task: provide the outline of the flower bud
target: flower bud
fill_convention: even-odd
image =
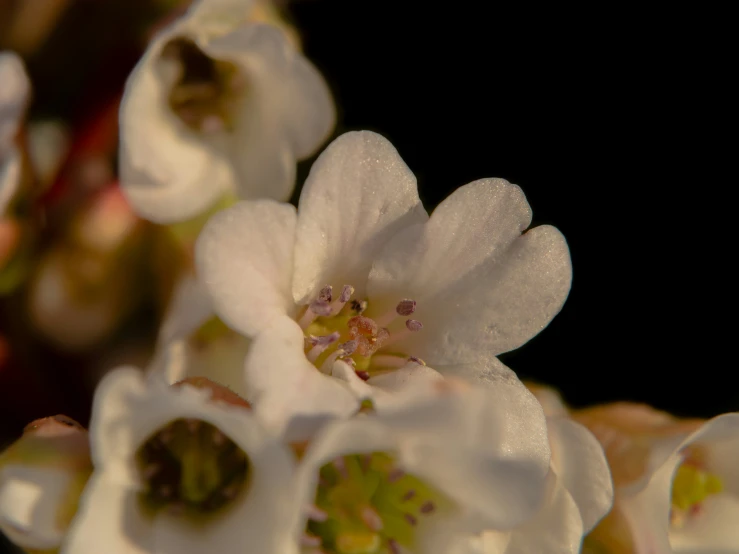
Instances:
[[[57,548],[63,539],[65,532],[77,510],[78,501],[92,469],[87,431],[71,418],[61,415],[36,420],[27,426],[22,436],[0,455],[0,530],[13,542],[24,549],[45,550]]]

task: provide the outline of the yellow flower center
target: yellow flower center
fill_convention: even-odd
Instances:
[[[234,64],[210,58],[191,40],[186,38],[178,38],[167,43],[162,52],[162,59],[173,60],[180,64],[181,75],[170,91],[168,99],[170,107],[185,124],[194,131],[210,133],[234,129],[236,105],[245,88],[244,76]]]
[[[228,505],[247,487],[250,474],[250,463],[248,457],[236,444],[213,425],[196,419],[178,419],[159,430],[140,447],[137,453],[137,460],[141,478],[145,488],[141,498],[149,509],[158,510],[166,507],[173,512],[193,515],[214,512]]]
[[[324,287],[314,301],[304,308],[297,319],[304,331],[306,340],[305,352],[308,359],[324,373],[330,374],[333,362],[340,359],[350,364],[360,378],[366,380],[373,374],[405,366],[409,361],[423,364],[422,360],[398,351],[398,342],[410,334],[421,331],[423,325],[418,321],[410,318],[403,320],[415,311],[416,303],[409,299],[402,300],[391,310],[384,314],[371,314],[367,300],[352,299],[354,288],[345,284],[338,298],[334,298],[331,285]]]
[[[352,455],[341,457],[321,468],[316,498],[304,539],[304,546],[320,547],[325,554],[399,554],[401,546],[412,551],[416,544],[416,531],[421,520],[449,510],[453,505],[447,498],[418,478],[402,471],[397,465],[393,456],[386,453],[374,453],[363,455]]]
[[[707,471],[694,461],[687,459],[678,467],[673,480],[671,498],[671,524],[678,528],[683,525],[688,517],[695,515],[699,512],[703,502],[711,496],[722,492],[723,484],[720,477]]]

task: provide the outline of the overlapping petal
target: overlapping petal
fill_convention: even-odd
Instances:
[[[347,133],[332,142],[314,163],[300,196],[297,232],[293,294],[296,302],[303,303],[313,298],[322,286],[329,284],[340,290],[342,285],[348,284],[354,287],[358,297],[365,297],[367,279],[373,259],[383,245],[404,227],[427,221],[427,216],[418,196],[415,177],[389,141],[380,135],[365,131]]]

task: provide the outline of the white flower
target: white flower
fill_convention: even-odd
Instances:
[[[78,424],[66,416],[54,416],[34,421],[28,425],[23,435],[0,456],[0,530],[17,545],[27,549],[48,551],[59,546],[76,508],[79,497],[91,470],[89,446],[87,432]]]
[[[19,185],[22,159],[21,154],[15,144],[16,138],[24,115],[30,92],[30,83],[22,60],[15,52],[3,51],[0,55],[0,117],[0,217],[4,214]]]
[[[288,199],[294,187],[296,161],[311,156],[327,137],[334,125],[335,113],[329,90],[317,70],[291,46],[283,32],[272,26],[246,21],[253,2],[249,0],[201,0],[193,5],[185,15],[163,30],[151,44],[127,82],[120,114],[121,131],[120,168],[121,183],[129,200],[140,215],[155,222],[170,223],[191,218],[203,212],[228,193],[244,198]]]
[[[398,391],[391,402],[374,412],[328,423],[309,444],[298,468],[298,519],[295,535],[300,535],[304,553],[323,552],[330,554],[369,553],[449,553],[448,547],[461,534],[487,529],[506,530],[515,528],[534,514],[543,497],[550,456],[543,413],[533,397],[513,375],[499,378],[491,389],[475,388],[455,379],[422,382]]]
[[[294,470],[291,452],[263,431],[247,408],[223,402],[216,389],[195,387],[188,384],[173,387],[155,379],[147,380],[141,372],[131,368],[123,368],[109,373],[99,385],[94,398],[90,434],[94,472],[83,494],[80,508],[61,550],[62,554],[168,554],[214,552],[221,554],[251,552],[263,554],[291,553],[290,524],[282,515],[295,503],[291,486]]]
[[[589,427],[603,444],[611,466],[616,486],[616,498],[613,511],[594,532],[593,543],[615,553],[632,552],[639,554],[721,554],[739,553],[739,465],[739,413],[725,414],[702,423],[696,420],[680,420],[647,407],[625,403],[584,410],[575,416]]]
[[[550,225],[528,229],[532,213],[519,187],[497,179],[478,180],[455,191],[428,217],[419,200],[415,178],[389,141],[372,132],[351,132],[335,140],[315,162],[302,192],[297,213],[292,206],[267,200],[242,202],[213,216],[196,244],[196,264],[201,278],[213,298],[215,311],[229,326],[254,339],[246,366],[248,386],[256,391],[278,391],[286,381],[276,373],[282,368],[314,365],[329,375],[337,358],[353,363],[358,375],[370,383],[394,370],[426,363],[444,374],[466,374],[480,355],[494,356],[522,345],[546,326],[561,307],[570,288],[571,268],[568,248],[562,235]]]

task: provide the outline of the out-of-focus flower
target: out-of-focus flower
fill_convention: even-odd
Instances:
[[[12,51],[0,52],[0,113],[0,219],[4,215],[19,186],[21,175],[22,155],[16,144],[16,140],[24,115],[30,92],[30,83],[22,59]]]
[[[391,404],[347,420],[328,423],[310,443],[298,467],[298,530],[304,553],[323,552],[333,554],[366,553],[448,553],[451,543],[462,534],[488,529],[510,530],[532,518],[544,496],[550,457],[543,414],[532,396],[515,377],[500,380],[489,389],[475,388],[455,379],[431,381],[399,391]]]
[[[175,290],[160,330],[155,355],[148,369],[149,373],[159,373],[168,383],[174,383],[190,377],[206,377],[215,382],[227,387],[244,398],[250,397],[245,388],[243,372],[244,363],[250,340],[228,328],[214,315],[210,299],[203,287],[194,276],[188,275],[181,279]]]
[[[611,508],[613,500],[613,487],[607,462],[600,444],[586,428],[564,417],[547,417],[547,428],[552,454],[545,499],[535,516],[513,531],[503,532],[487,532],[468,545],[466,552],[484,554],[524,554],[535,553],[558,554],[578,554],[581,549],[582,539]],[[466,551],[460,548],[459,554]]]
[[[739,552],[739,465],[739,414],[725,414],[704,422],[700,420],[681,420],[643,405],[618,403],[573,412],[573,417],[587,426],[604,446],[616,485],[616,499],[613,511],[593,532],[586,542],[587,552],[654,554],[684,553],[702,554]]]
[[[33,323],[47,337],[65,349],[76,350],[88,347],[104,338],[136,307],[141,291],[138,278],[144,258],[142,252],[146,235],[143,223],[133,213],[117,187],[112,185],[94,196],[75,216],[68,228],[38,263],[30,284],[29,309]]]
[[[292,485],[294,466],[291,451],[264,432],[241,399],[221,387],[202,379],[171,386],[158,379],[147,379],[142,372],[132,368],[122,368],[109,373],[100,383],[95,395],[90,431],[94,472],[82,496],[80,507],[61,550],[62,554],[142,554],[155,551],[161,554],[216,552],[224,554],[250,551],[264,553],[291,552],[290,522],[284,516],[294,505]]]
[[[478,180],[457,190],[428,217],[419,200],[415,178],[389,141],[372,132],[351,132],[338,138],[318,157],[304,186],[297,215],[294,207],[268,200],[242,202],[213,216],[196,244],[196,264],[201,278],[213,298],[215,311],[229,326],[254,339],[251,351],[265,352],[266,356],[250,356],[246,364],[247,386],[256,393],[278,390],[283,380],[269,377],[266,367],[316,367],[329,375],[337,358],[353,365],[358,375],[372,385],[380,377],[400,368],[412,368],[425,362],[442,373],[469,375],[480,355],[493,356],[522,345],[547,325],[564,303],[571,281],[570,255],[565,240],[554,227],[542,226],[527,230],[532,214],[520,188],[500,179]]]
[[[47,551],[58,547],[75,513],[80,496],[92,469],[87,432],[76,422],[65,416],[55,416],[37,420],[28,425],[22,437],[0,455],[0,530],[14,542],[22,548]]]
[[[206,210],[225,195],[247,198],[289,199],[295,181],[296,161],[312,155],[327,137],[334,125],[335,113],[330,93],[320,74],[288,41],[283,32],[272,26],[247,21],[253,3],[249,0],[202,0],[193,5],[186,14],[161,31],[153,41],[127,82],[121,110],[120,178],[126,194],[138,214],[155,222],[170,223],[191,218]]]

